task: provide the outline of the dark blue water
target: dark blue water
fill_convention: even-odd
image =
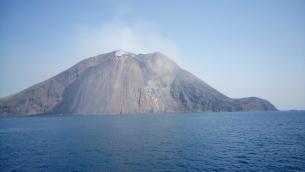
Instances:
[[[305,171],[305,112],[276,112],[254,113],[204,113],[149,115],[87,116],[51,117],[7,118],[0,119],[0,171],[104,171]]]

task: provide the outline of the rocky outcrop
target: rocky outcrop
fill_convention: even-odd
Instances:
[[[253,97],[248,98],[236,99],[229,98],[202,81],[198,78],[190,73],[182,69],[178,66],[166,56],[158,52],[149,54],[135,54],[119,50],[86,59],[56,76],[13,95],[0,99],[0,113],[2,116],[13,115],[18,115],[22,116],[29,115],[52,114],[110,114],[158,112],[190,112],[213,111],[271,111],[276,109],[272,104],[265,100]]]

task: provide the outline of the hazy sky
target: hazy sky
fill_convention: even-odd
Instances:
[[[282,110],[291,109],[305,109],[305,0],[250,0],[230,1],[226,0],[170,1],[160,0],[144,1],[118,1],[112,0],[108,1],[46,0],[39,1],[23,0],[0,0],[0,98],[19,91],[55,75],[71,66],[84,58],[114,50],[119,48],[137,53],[142,52],[160,51],[170,56],[182,67],[193,73],[212,86],[228,96],[235,98],[253,96],[264,98],[270,101],[278,108]]]

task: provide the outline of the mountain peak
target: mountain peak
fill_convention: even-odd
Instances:
[[[120,49],[113,51],[113,52],[116,57],[119,57],[125,55],[133,55],[133,53],[125,51],[121,49]]]

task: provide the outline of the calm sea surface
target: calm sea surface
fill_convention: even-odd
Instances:
[[[62,171],[66,172],[71,171],[278,171],[305,171],[305,112],[266,112],[260,113],[251,112],[247,113],[207,113],[126,115],[46,117],[10,118],[0,118],[0,171]]]

